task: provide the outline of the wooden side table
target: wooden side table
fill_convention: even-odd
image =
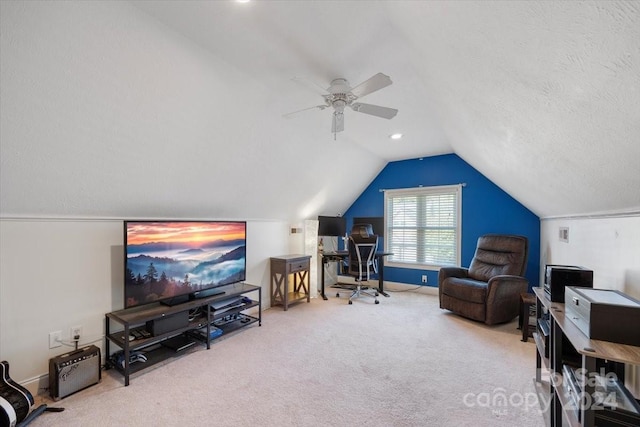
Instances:
[[[271,284],[271,306],[282,305],[285,311],[288,309],[289,305],[306,299],[308,304],[310,301],[310,260],[311,256],[294,254],[270,258]],[[293,276],[293,283],[290,283],[290,276]]]
[[[522,341],[527,343],[529,335],[530,308],[536,305],[536,297],[534,294],[522,293],[520,296],[520,304],[519,325],[519,329],[522,329]]]

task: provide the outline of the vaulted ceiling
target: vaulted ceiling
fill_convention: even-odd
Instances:
[[[539,216],[640,210],[640,2],[331,1],[255,1],[247,3],[212,1],[142,1],[128,2],[1,2],[1,44],[0,213],[4,216],[54,216],[236,218],[294,219],[343,212],[388,161],[454,152]],[[392,121],[345,110],[345,132],[331,134],[331,110],[312,109],[284,119],[282,114],[323,103],[316,87],[326,88],[334,78],[346,78],[353,86],[380,72],[390,75],[393,84],[364,98],[363,102],[397,108],[399,113]],[[395,131],[405,134],[400,142],[388,139]]]

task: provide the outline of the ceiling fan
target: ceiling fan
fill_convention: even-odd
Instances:
[[[344,130],[344,111],[345,107],[350,107],[354,111],[379,117],[389,119],[393,118],[397,114],[398,110],[396,109],[358,102],[356,100],[392,84],[390,77],[382,73],[378,73],[367,80],[352,88],[346,79],[342,78],[334,79],[326,90],[322,88],[320,94],[324,99],[324,104],[313,106],[285,114],[283,117],[289,117],[300,112],[313,109],[318,109],[323,110],[328,107],[333,107],[332,132],[335,138],[336,133]],[[304,83],[301,79],[292,79],[300,83]]]

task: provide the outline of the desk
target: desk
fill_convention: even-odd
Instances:
[[[321,276],[321,295],[324,301],[328,299],[325,294],[325,277],[324,266],[330,262],[342,261],[348,258],[348,251],[335,251],[331,252],[322,252],[322,260],[323,266]],[[384,296],[389,298],[389,294],[385,293],[383,289],[384,285],[384,257],[394,254],[391,252],[376,252],[375,256],[378,262],[378,292]]]

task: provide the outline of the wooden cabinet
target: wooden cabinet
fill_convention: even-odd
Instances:
[[[310,303],[310,255],[286,255],[284,256],[274,257],[270,258],[271,306],[281,305],[286,312],[290,304],[305,300]]]
[[[565,314],[565,304],[551,301],[546,297],[543,288],[533,288],[537,301],[537,319],[538,325],[534,337],[537,349],[536,360],[536,382],[541,393],[541,402],[550,402],[549,413],[549,422],[552,427],[566,425],[576,427],[640,425],[640,416],[638,403],[624,386],[625,365],[640,365],[640,347],[592,339],[585,335]],[[549,371],[549,382],[545,385],[540,377],[543,367]],[[603,378],[612,386],[604,390],[598,390]],[[572,378],[572,372],[579,372],[578,379]],[[610,409],[612,402],[617,404],[617,410]],[[629,403],[624,405],[625,399]]]
[[[200,340],[209,350],[212,339],[212,330],[218,330],[225,336],[234,331],[257,322],[261,326],[261,287],[244,283],[238,283],[217,288],[223,294],[197,299],[172,306],[164,305],[158,302],[113,312],[105,314],[105,351],[108,368],[114,367],[124,375],[125,386],[129,385],[130,375],[138,371],[182,353],[183,352],[165,345],[169,340],[184,336],[194,337],[203,336]],[[185,322],[175,326],[149,332],[154,322],[184,317]],[[122,363],[115,363],[110,352],[110,342],[122,349]],[[256,306],[258,310],[257,317],[246,313],[246,311]],[[131,358],[137,354],[143,355],[144,359],[132,363]],[[257,300],[249,298],[257,293]],[[112,331],[112,323],[116,327],[117,331]],[[216,309],[211,307],[221,307]]]

